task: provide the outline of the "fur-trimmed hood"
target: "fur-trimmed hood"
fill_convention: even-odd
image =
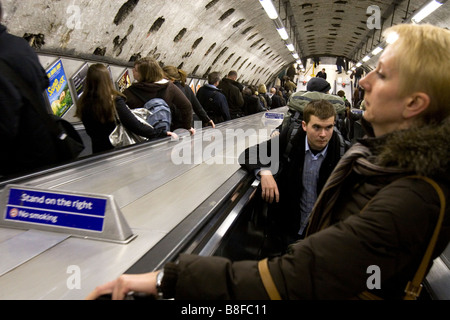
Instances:
[[[416,127],[405,130],[395,132],[379,139],[373,139],[378,140],[376,150],[376,164],[381,166],[398,168],[413,172],[420,175],[445,177],[450,180],[449,164],[450,160],[450,117],[439,125]]]

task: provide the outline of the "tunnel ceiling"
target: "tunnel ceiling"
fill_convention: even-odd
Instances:
[[[140,57],[152,56],[165,65],[173,65],[185,70],[192,76],[205,77],[210,71],[219,71],[224,74],[233,69],[238,71],[241,82],[252,83],[265,82],[272,78],[284,67],[296,61],[276,30],[274,22],[270,20],[257,0],[206,0],[186,1],[176,0],[166,1],[144,0],[115,1],[81,0],[21,0],[3,0],[4,14],[3,22],[12,33],[25,38],[39,51],[59,55],[82,57],[96,56],[122,63],[128,63]],[[378,44],[382,30],[391,25],[406,21],[429,0],[381,1],[327,1],[323,0],[309,1],[292,0],[288,1],[274,0],[274,4],[280,13],[280,18],[283,22],[302,59],[317,56],[343,56],[351,60],[357,61]],[[382,18],[381,29],[370,30],[367,23],[371,16],[367,11],[370,6],[377,6]],[[449,27],[450,10],[448,1],[434,18],[441,27]]]

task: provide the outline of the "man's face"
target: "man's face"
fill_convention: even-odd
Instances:
[[[335,117],[332,117],[325,120],[322,120],[317,117],[312,115],[308,124],[304,121],[302,122],[303,130],[307,133],[307,138],[310,148],[314,149],[319,151],[324,149],[327,145],[332,137],[334,124],[335,122]]]

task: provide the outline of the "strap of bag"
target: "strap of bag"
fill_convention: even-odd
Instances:
[[[278,291],[270,273],[268,266],[268,259],[265,259],[258,262],[258,269],[264,286],[271,300],[282,300],[282,299]]]
[[[420,179],[425,181],[429,183],[436,191],[439,197],[441,206],[440,211],[439,217],[436,225],[435,230],[430,240],[429,244],[422,261],[412,281],[408,282],[407,286],[405,290],[406,296],[405,294],[404,300],[416,300],[419,296],[422,289],[422,283],[428,269],[436,243],[437,242],[445,214],[446,202],[445,196],[440,186],[433,180],[429,178],[421,176],[412,176],[412,178]]]
[[[0,59],[0,68],[1,72],[7,76],[19,90],[26,95],[28,101],[34,109],[40,116],[45,122],[52,133],[63,141],[64,137],[50,116],[38,103],[39,99],[29,86],[22,78],[18,76],[4,60]]]

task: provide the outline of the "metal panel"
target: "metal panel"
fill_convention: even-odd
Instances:
[[[211,195],[241,169],[237,159],[244,148],[267,139],[271,131],[279,122],[265,122],[262,113],[218,125],[216,130],[211,129],[200,131],[193,137],[184,134],[180,142],[163,141],[155,144],[146,144],[105,155],[86,159],[70,165],[12,181],[15,184],[46,189],[109,195],[113,196],[128,224],[137,238],[127,245],[77,238],[70,238],[45,251],[0,277],[0,299],[82,299],[98,285],[111,280],[125,272],[147,253],[173,230],[187,221],[192,212],[196,212],[196,219],[201,220],[201,213],[195,209],[211,207],[205,205]],[[184,143],[207,150],[214,141],[223,147],[215,153],[202,152],[199,162],[175,164],[172,151]],[[21,233],[16,230],[0,229],[0,245]],[[244,139],[236,138],[230,131],[240,129],[248,136]],[[27,244],[13,248],[20,252]],[[174,242],[173,248],[179,244]]]

